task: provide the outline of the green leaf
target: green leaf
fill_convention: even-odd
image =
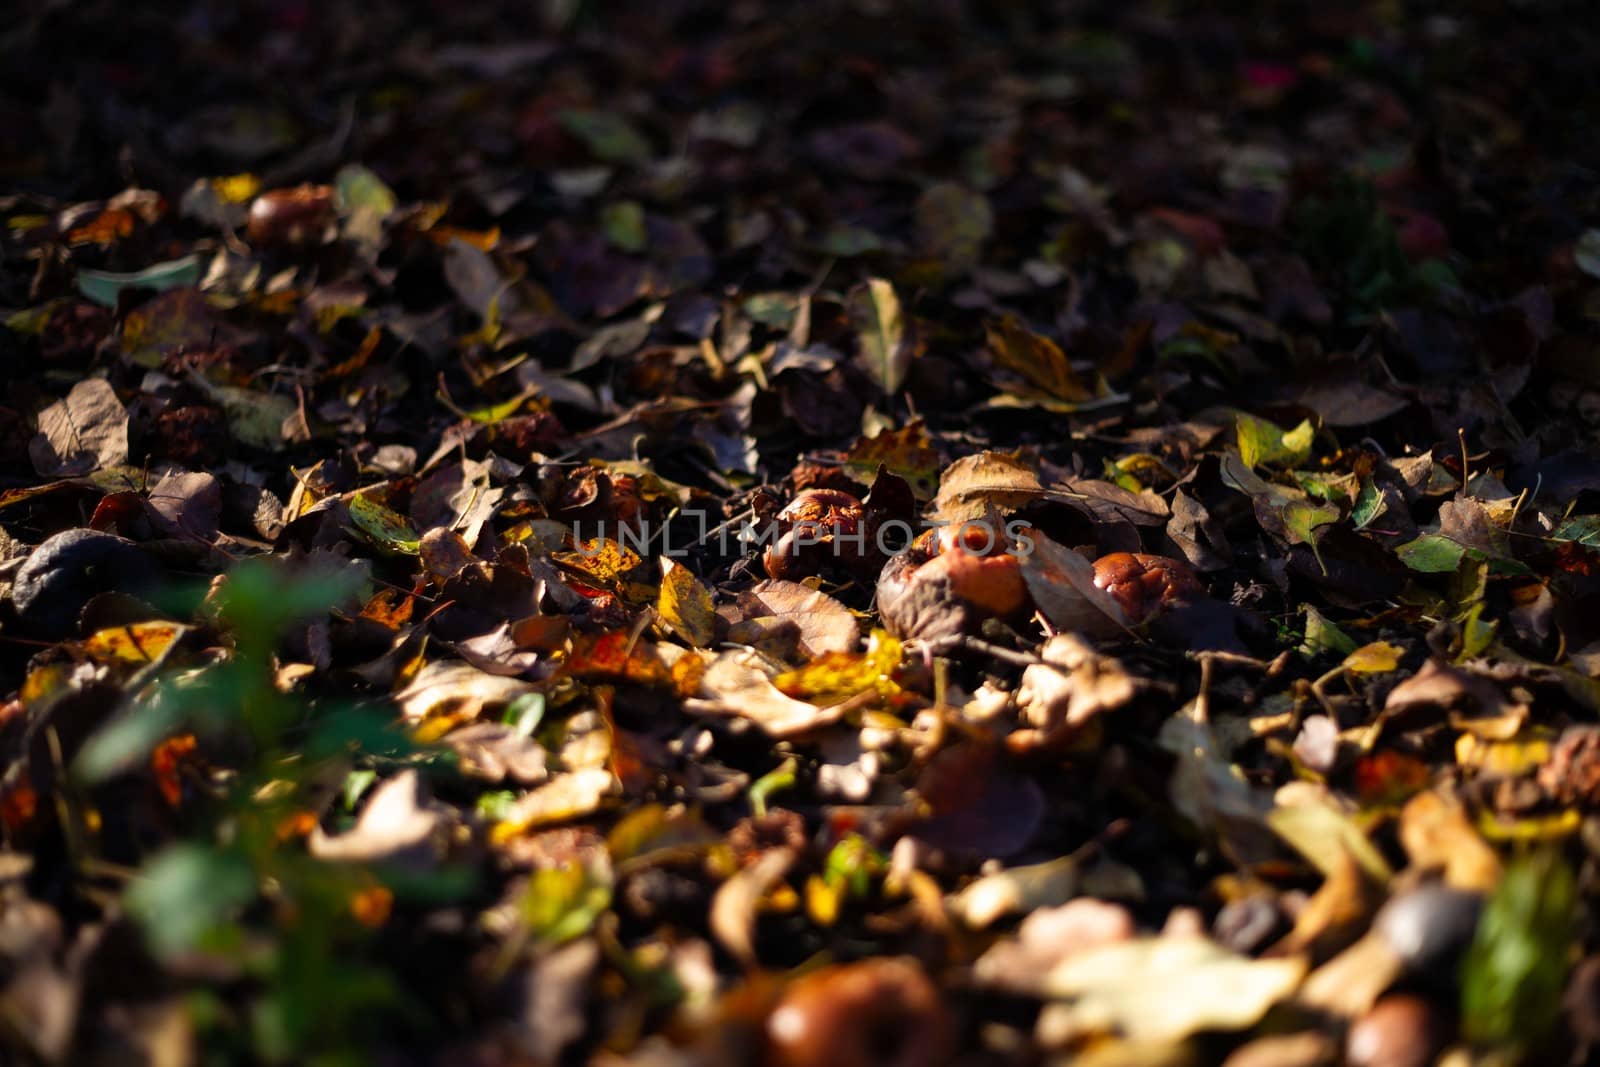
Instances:
[[[1371,478],[1362,478],[1351,515],[1352,522],[1356,530],[1363,530],[1387,510],[1386,496]]]
[[[371,170],[358,164],[351,164],[340,168],[335,177],[335,190],[338,204],[345,211],[355,213],[364,211],[369,212],[381,221],[397,209],[398,201],[392,190]]]
[[[610,881],[581,863],[571,863],[564,866],[541,869],[532,875],[521,903],[522,917],[533,934],[541,940],[558,944],[580,936],[587,932],[611,903]]]
[[[1509,867],[1482,917],[1462,969],[1462,1015],[1464,1036],[1475,1043],[1527,1050],[1538,1044],[1557,1018],[1573,945],[1578,886],[1572,873],[1555,851],[1544,851],[1519,859]]]
[[[80,269],[78,276],[78,288],[83,295],[95,303],[114,308],[123,289],[133,287],[159,291],[193,288],[201,279],[201,263],[199,255],[190,255],[177,259],[158,263],[141,271],[126,273]]]
[[[607,205],[601,212],[600,225],[608,241],[621,250],[635,253],[643,251],[647,245],[647,236],[643,207],[636,201],[629,200]]]
[[[988,240],[993,228],[993,212],[986,197],[955,182],[938,182],[926,189],[918,199],[914,211],[918,245],[921,252],[938,260],[947,277],[959,276],[978,264],[984,242]]]
[[[382,548],[398,554],[416,555],[420,548],[419,535],[407,518],[375,501],[367,493],[358,493],[348,498],[347,505],[352,521],[360,532]]]
[[[1438,534],[1424,534],[1398,547],[1396,551],[1402,562],[1412,570],[1423,573],[1442,573],[1456,571],[1467,550],[1462,544]]]
[[[213,400],[221,405],[228,422],[230,434],[239,443],[266,451],[277,451],[284,445],[283,425],[299,411],[295,400],[287,396],[228,386],[207,388]]]
[[[1305,608],[1305,638],[1300,650],[1309,656],[1324,652],[1334,652],[1347,654],[1356,650],[1357,642],[1324,616],[1314,606],[1307,604]]]
[[[1339,507],[1332,504],[1315,505],[1305,500],[1289,500],[1283,504],[1280,511],[1287,540],[1292,544],[1308,544],[1324,573],[1326,568],[1321,559],[1317,528],[1337,521],[1340,515]]]
[[[892,395],[899,391],[909,368],[910,353],[905,336],[905,325],[901,306],[891,283],[884,279],[874,278],[851,292],[847,305],[850,319],[858,334],[858,363],[886,395]]]
[[[479,796],[476,803],[476,812],[488,821],[499,822],[510,818],[515,810],[519,794],[509,790],[485,792]]]
[[[1575,542],[1593,548],[1600,548],[1600,516],[1593,515],[1571,517],[1565,521],[1549,536],[1554,540]]]
[[[128,910],[140,923],[151,946],[157,954],[167,956],[197,948],[256,895],[256,879],[244,856],[189,843],[169,847],[146,864],[137,879],[132,882],[125,897]]]
[[[1302,463],[1310,456],[1315,432],[1310,420],[1304,420],[1292,430],[1286,431],[1272,422],[1240,411],[1236,416],[1236,430],[1240,455],[1246,464],[1252,468],[1265,464],[1293,467]]]
[[[353,812],[361,797],[377,778],[377,772],[369,768],[353,770],[347,773],[341,789],[341,801],[346,812]]]
[[[512,726],[517,734],[522,737],[531,737],[544,717],[546,706],[546,698],[542,692],[530,692],[514,699],[507,707],[502,718],[504,724]]]
[[[865,898],[872,889],[872,881],[887,869],[887,859],[857,833],[848,833],[830,851],[824,863],[823,879],[830,887],[847,890],[854,898]]]
[[[394,193],[374,172],[363,166],[353,164],[342,167],[335,176],[335,187],[337,202],[345,217],[343,227],[344,236],[355,242],[371,255],[381,247],[384,223],[396,210],[398,201]]]
[[[818,250],[828,255],[843,258],[850,258],[881,250],[884,246],[881,238],[871,230],[862,227],[837,225],[824,232],[817,243]]]
[[[592,154],[603,161],[617,163],[639,163],[647,161],[652,155],[652,145],[626,118],[615,112],[590,109],[571,109],[559,113],[558,121],[570,133],[582,141]]]

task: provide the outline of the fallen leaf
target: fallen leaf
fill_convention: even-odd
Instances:
[[[1117,660],[1096,653],[1077,634],[1061,633],[1048,640],[1039,654],[1043,662],[1029,666],[1024,671],[1015,697],[1024,720],[1048,743],[1075,734],[1097,716],[1126,705],[1138,691],[1138,685]]]
[[[847,652],[856,648],[860,639],[860,626],[854,614],[836,599],[820,591],[798,583],[779,580],[765,580],[739,595],[736,604],[740,619],[729,628],[729,640],[742,644],[755,644],[772,635],[775,628],[792,628],[799,653],[807,658],[816,658],[832,652]]]
[[[599,767],[584,767],[560,775],[518,799],[493,829],[491,838],[494,843],[501,844],[532,829],[567,821],[594,813],[616,790],[616,779],[610,771]]]
[[[517,679],[491,674],[469,664],[457,661],[437,661],[427,664],[406,687],[393,695],[404,717],[414,723],[443,718],[456,722],[476,719],[488,708],[504,706],[534,688],[531,684]]]
[[[1019,459],[999,452],[987,451],[967,456],[951,464],[943,473],[932,510],[933,516],[941,522],[953,524],[981,520],[993,510],[1004,512],[1014,510],[1047,495],[1036,469]]]
[[[1500,882],[1502,867],[1496,854],[1480,837],[1458,804],[1438,793],[1426,792],[1413,797],[1400,812],[1399,837],[1413,867],[1418,870],[1442,870],[1445,884],[1457,889],[1486,893],[1491,892]]]
[[[1059,545],[1038,531],[1029,534],[1033,542],[1033,550],[1022,559],[1021,570],[1024,581],[1040,612],[1059,630],[1095,637],[1110,637],[1128,631],[1128,619],[1116,599],[1095,585],[1093,565],[1079,553]]]
[[[873,278],[850,292],[846,308],[858,337],[856,363],[886,395],[892,396],[899,391],[908,372],[913,350],[906,337],[906,325],[899,301],[890,282],[880,278]]]
[[[135,288],[158,291],[191,288],[201,280],[201,261],[198,255],[188,255],[177,259],[155,264],[140,271],[124,273],[84,269],[78,272],[78,289],[91,300],[106,307],[117,307],[119,295],[124,289]]]
[[[441,836],[446,824],[446,817],[423,801],[421,777],[415,769],[408,769],[387,780],[373,791],[352,829],[340,835],[328,835],[318,825],[306,841],[312,856],[328,861],[365,863],[384,862],[428,863],[438,858],[444,848]]]
[[[1008,316],[985,327],[989,353],[998,365],[1019,375],[1032,386],[1053,398],[1070,402],[1090,400],[1092,393],[1080,380],[1060,347],[1053,341],[1028,330],[1014,317]]]
[[[1107,944],[1069,957],[1047,975],[1044,982],[1047,995],[1069,999],[1072,1028],[1084,1035],[1111,1032],[1136,1040],[1177,1040],[1201,1031],[1245,1029],[1256,1024],[1269,1009],[1291,996],[1306,973],[1307,963],[1299,958],[1254,960],[1232,953],[1208,939],[1195,937],[1162,937]]]
[[[1071,855],[1035,865],[1010,868],[979,878],[948,899],[947,908],[951,915],[973,929],[985,929],[1006,916],[1063,904],[1077,892],[1082,875],[1080,862]]]
[[[843,703],[828,707],[821,707],[786,695],[773,684],[773,673],[755,653],[739,650],[723,653],[707,668],[702,681],[703,697],[685,701],[685,710],[695,714],[739,717],[753,722],[774,739],[804,734],[838,721],[848,709]]]
[[[757,906],[763,897],[783,879],[798,857],[790,848],[773,848],[733,875],[719,887],[711,903],[708,922],[712,933],[735,958],[748,966],[754,964],[756,955],[753,939]]]
[[[35,471],[44,477],[65,477],[86,474],[125,462],[129,455],[129,415],[110,384],[104,378],[88,378],[74,385],[65,398],[46,407],[38,416],[38,433],[29,444],[29,452]]]
[[[660,561],[662,579],[656,609],[659,616],[693,647],[704,647],[710,644],[714,635],[714,610],[711,594],[686,567],[664,556]]]

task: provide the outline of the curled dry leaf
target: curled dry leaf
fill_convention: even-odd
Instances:
[[[974,974],[980,983],[1024,995],[1041,996],[1048,973],[1071,956],[1098,946],[1131,940],[1138,930],[1131,913],[1122,905],[1082,896],[1060,906],[1038,908],[1024,918],[1018,929],[1016,938],[999,942],[989,948],[974,964]]]
[[[493,840],[499,843],[532,829],[563,822],[592,813],[615,791],[615,779],[610,771],[597,767],[585,767],[558,776],[517,800],[506,815],[494,828]]]
[[[656,609],[658,614],[673,630],[694,647],[703,647],[711,643],[714,635],[714,612],[711,594],[688,568],[664,556],[660,561],[662,579]]]
[[[1254,960],[1235,954],[1204,937],[1145,938],[1102,945],[1068,957],[1046,975],[1043,984],[1046,995],[1071,1001],[1064,1021],[1070,1030],[1082,1036],[1112,1032],[1133,1040],[1176,1041],[1202,1031],[1243,1029],[1254,1025],[1274,1006],[1291,996],[1306,973],[1306,962],[1299,958]]]
[[[958,460],[943,471],[931,516],[941,522],[954,523],[982,520],[992,511],[1009,512],[1048,495],[1035,467],[1011,455],[987,450]]]
[[[753,940],[756,911],[759,901],[786,875],[798,855],[792,848],[781,847],[771,849],[759,856],[754,862],[735,873],[719,888],[713,898],[709,915],[709,925],[712,933],[729,952],[743,963],[752,964],[756,957]]]
[[[405,861],[415,863],[431,862],[442,855],[444,844],[442,836],[447,820],[441,812],[430,807],[423,798],[422,782],[417,770],[407,770],[386,781],[374,790],[352,829],[341,835],[328,835],[319,826],[313,830],[307,842],[308,849],[316,858],[333,861],[365,863]]]
[[[756,653],[746,650],[734,650],[722,654],[708,667],[702,681],[703,697],[685,701],[685,710],[697,714],[741,717],[753,722],[773,738],[784,738],[803,734],[838,721],[848,709],[845,704],[821,707],[790,697],[776,688],[772,680],[776,673]]]
[[[1126,705],[1139,690],[1139,686],[1116,659],[1097,653],[1075,634],[1063,633],[1052,637],[1041,650],[1042,662],[1025,668],[1016,697],[1023,718],[1036,736],[1029,739],[1048,744],[1069,739],[1100,714]]]
[[[1082,878],[1081,862],[1072,855],[1034,865],[1011,868],[979,878],[949,899],[947,906],[953,916],[974,929],[986,928],[1005,916],[1065,903],[1077,890]]]
[[[1033,533],[1033,551],[1022,560],[1022,576],[1039,610],[1051,624],[1061,631],[1080,633],[1090,637],[1110,637],[1126,632],[1130,621],[1117,599],[1097,585],[1094,566],[1084,556],[1055,542],[1043,534]]]
[[[1491,892],[1500,882],[1503,871],[1499,858],[1473,827],[1459,804],[1439,793],[1425,792],[1413,797],[1401,811],[1399,829],[1401,843],[1416,870],[1441,870],[1446,884],[1457,889],[1485,893]]]
[[[442,742],[457,753],[461,773],[493,783],[509,779],[523,785],[536,785],[548,779],[547,754],[544,748],[511,725],[495,722],[477,722],[453,731],[442,738]]]
[[[500,707],[533,690],[533,685],[517,679],[491,674],[467,663],[454,661],[436,661],[425,666],[407,686],[395,694],[395,699],[405,717],[413,722],[446,717],[458,721],[477,719],[486,708]]]
[[[792,640],[794,648],[805,658],[816,658],[831,652],[846,652],[856,648],[860,638],[860,627],[854,614],[834,597],[799,583],[775,580],[764,580],[738,596],[735,606],[727,613],[731,617],[728,639],[734,643],[767,645]]]

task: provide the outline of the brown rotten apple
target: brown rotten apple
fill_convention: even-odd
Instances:
[[[880,958],[823,968],[793,982],[767,1018],[764,1062],[779,1067],[933,1067],[948,1060],[953,1033],[938,990],[914,962],[901,958]]]
[[[813,488],[800,493],[774,517],[777,537],[764,553],[763,564],[771,578],[793,581],[825,573],[856,578],[872,575],[882,563],[883,553],[877,542],[877,525],[860,499],[845,491]]]
[[[877,588],[878,609],[887,629],[898,637],[928,640],[976,631],[985,618],[1013,618],[1026,614],[1031,604],[1013,542],[988,523],[971,523],[960,526],[945,526],[924,532],[906,549],[890,559],[880,575]]]
[[[1185,563],[1170,557],[1138,553],[1116,552],[1099,558],[1093,565],[1095,586],[1111,595],[1122,609],[1129,625],[1137,625],[1162,608],[1180,602],[1198,599],[1204,596],[1203,586]]]
[[[250,241],[258,246],[301,247],[321,244],[328,236],[336,220],[335,193],[331,186],[304,184],[297,187],[270,190],[262,193],[252,202],[247,221],[247,234]]]

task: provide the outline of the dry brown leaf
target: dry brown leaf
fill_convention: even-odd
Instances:
[[[615,779],[610,771],[597,767],[585,767],[559,776],[517,800],[509,814],[493,828],[492,840],[497,844],[532,829],[570,820],[594,812],[615,789]]]
[[[46,407],[38,416],[38,433],[29,444],[29,456],[37,473],[46,477],[66,477],[83,475],[125,462],[129,455],[129,415],[110,384],[104,378],[89,378],[77,383],[65,398]]]
[[[845,703],[823,708],[788,696],[774,686],[771,673],[759,655],[747,650],[725,652],[707,668],[702,683],[703,697],[685,701],[685,709],[689,713],[740,717],[755,723],[773,738],[784,738],[803,734],[838,721],[849,708]]]
[[[1255,960],[1236,954],[1203,937],[1157,937],[1108,944],[1071,956],[1050,972],[1045,981],[1047,995],[1072,1000],[1067,1018],[1077,1034],[1117,1033],[1134,1040],[1177,1040],[1203,1030],[1243,1030],[1255,1024],[1270,1008],[1291,996],[1306,973],[1306,962],[1299,958]]]
[[[756,911],[760,901],[787,873],[797,857],[795,852],[788,848],[774,848],[764,853],[750,865],[737,872],[721,885],[712,899],[709,915],[709,926],[713,934],[731,954],[747,965],[754,963],[756,957],[753,940]]]
[[[754,644],[782,634],[777,631],[793,630],[799,653],[810,660],[834,652],[849,652],[859,645],[860,628],[856,618],[842,603],[827,594],[799,583],[779,580],[766,580],[739,595],[735,610],[740,619],[730,627],[729,640],[741,644]]]
[[[1048,495],[1036,470],[1020,459],[1000,452],[986,451],[965,457],[952,463],[943,473],[933,507],[932,516],[941,522],[958,523],[983,519],[991,510],[1007,512]]]
[[[1124,706],[1138,692],[1138,685],[1116,659],[1096,653],[1075,634],[1062,633],[1052,637],[1041,650],[1042,662],[1025,668],[1016,696],[1024,720],[1048,742],[1070,737],[1100,713]]]
[[[1400,840],[1414,868],[1421,870],[1441,869],[1446,884],[1458,889],[1488,893],[1499,885],[1502,869],[1499,859],[1473,827],[1460,805],[1436,793],[1426,792],[1413,797],[1401,811],[1399,826]]]
[[[306,843],[311,855],[323,860],[362,863],[405,861],[423,862],[435,859],[442,853],[444,843],[441,838],[447,820],[442,813],[427,806],[422,796],[422,782],[417,770],[408,769],[381,784],[371,794],[353,828],[345,834],[328,835],[320,827],[314,828]]]
[[[1080,554],[1056,543],[1041,533],[1030,533],[1034,550],[1022,560],[1022,576],[1039,610],[1058,630],[1080,633],[1093,637],[1113,636],[1127,631],[1128,621],[1116,599],[1095,585],[1093,564]]]
[[[456,721],[476,719],[485,708],[502,706],[535,688],[529,683],[513,678],[490,674],[467,663],[456,661],[436,661],[426,665],[412,681],[394,697],[405,718],[413,722],[447,716]]]

